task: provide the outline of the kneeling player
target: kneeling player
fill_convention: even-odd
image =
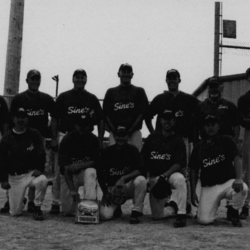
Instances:
[[[101,204],[101,220],[108,220],[114,217],[121,216],[122,212],[120,206],[114,203],[111,197],[111,189],[115,186],[119,187],[121,186],[125,192],[127,199],[133,199],[133,205],[130,221],[131,224],[140,223],[139,218],[143,213],[143,205],[147,188],[147,183],[145,177],[141,175],[142,165],[142,160],[139,151],[135,146],[128,144],[128,132],[126,128],[122,126],[119,126],[115,131],[115,144],[104,149],[101,155],[98,166],[98,180],[103,192],[103,196]]]
[[[212,115],[207,115],[204,119],[204,125],[205,137],[195,147],[191,155],[189,166],[191,170],[191,180],[192,202],[193,206],[198,206],[198,212],[197,214],[198,222],[202,224],[209,224],[214,222],[216,213],[222,199],[227,199],[229,202],[229,214],[233,225],[240,228],[242,224],[239,218],[238,210],[241,209],[246,198],[248,187],[242,180],[242,174],[240,156],[237,146],[231,137],[218,134],[219,128],[219,117]],[[196,193],[196,186],[199,172],[200,172],[201,192],[199,200]]]
[[[165,198],[167,198],[167,191],[159,189],[159,193],[164,192],[166,193],[165,197],[153,192],[153,190],[159,182],[165,182],[166,190],[168,185],[170,185],[170,189],[175,189],[176,202],[171,200],[168,205],[174,211],[171,211],[178,214],[174,223],[174,227],[182,227],[186,226],[186,211],[187,189],[185,178],[181,171],[186,165],[186,150],[184,142],[182,138],[174,133],[173,128],[174,128],[175,120],[174,114],[172,110],[165,110],[161,115],[161,123],[162,127],[160,131],[155,132],[148,136],[143,147],[142,152],[143,157],[149,176],[150,198],[150,203],[153,219],[157,220],[162,219],[168,214],[164,211],[165,203]]]

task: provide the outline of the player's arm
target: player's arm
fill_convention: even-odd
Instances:
[[[72,174],[80,172],[81,170],[85,170],[85,169],[93,167],[95,163],[94,161],[86,161],[88,162],[80,163],[74,163],[64,167],[65,169],[65,171],[72,173]]]
[[[167,178],[166,179],[170,177],[172,174],[177,172],[182,168],[181,165],[176,163],[177,164],[174,164],[170,167],[171,168],[162,174],[163,175]]]
[[[52,134],[51,147],[52,151],[57,152],[58,150],[58,128],[59,120],[57,118],[53,117],[52,116],[51,124]]]
[[[234,164],[236,176],[236,178],[233,184],[232,185],[232,186],[235,191],[235,192],[239,192],[243,190],[243,186],[242,173],[242,169],[241,160],[239,155],[238,155],[234,157]]]
[[[143,114],[139,114],[137,118],[133,124],[128,130],[129,135],[133,134],[133,132],[135,132],[137,125],[142,122],[143,118]]]
[[[116,182],[116,185],[122,185],[126,184],[126,183],[140,175],[140,171],[136,169],[137,170],[134,170],[130,173],[123,176]]]
[[[234,126],[233,129],[233,138],[236,143],[238,143],[238,141],[240,133],[240,125],[236,125],[238,126]]]

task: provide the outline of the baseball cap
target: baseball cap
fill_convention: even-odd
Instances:
[[[210,115],[205,116],[203,121],[204,125],[210,123],[219,123],[219,117],[218,116],[213,114],[208,114]]]
[[[13,113],[14,118],[16,116],[17,117],[22,116],[23,117],[27,117],[28,115],[27,110],[25,108],[21,107],[20,107],[16,109],[15,109]]]
[[[169,120],[175,118],[175,114],[174,114],[173,110],[171,110],[167,109],[163,111],[161,115],[161,118],[165,120]]]
[[[39,76],[41,79],[41,75],[39,71],[35,69],[30,70],[27,74],[27,79],[34,76]]]
[[[130,70],[133,74],[133,69],[131,65],[126,63],[124,64],[122,64],[119,68],[118,72],[122,71],[126,69]]]
[[[117,126],[116,131],[115,129],[115,134],[119,136],[126,136],[128,133],[127,128],[124,126]]]
[[[167,79],[170,75],[174,75],[180,78],[180,72],[179,74],[178,70],[174,69],[171,69],[167,71],[167,76],[166,74]]]
[[[83,69],[78,69],[74,71],[73,76],[73,77],[79,74],[81,74],[85,76],[87,76],[86,71]]]
[[[250,72],[250,68],[249,67],[246,71],[246,76],[249,76]]]
[[[208,85],[210,88],[217,87],[220,85],[221,85],[221,83],[218,77],[210,77],[212,78],[208,78],[207,81]]]

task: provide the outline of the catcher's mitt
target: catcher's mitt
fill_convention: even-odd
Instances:
[[[156,183],[151,190],[151,192],[156,199],[163,199],[167,197],[171,196],[172,193],[170,185],[165,179],[166,177],[162,175],[161,175]]]
[[[113,204],[117,205],[121,205],[125,203],[127,199],[127,195],[126,186],[124,185],[116,185],[112,187],[110,191],[111,196],[111,200]]]

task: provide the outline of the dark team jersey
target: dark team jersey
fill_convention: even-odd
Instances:
[[[195,120],[196,126],[200,132],[201,137],[204,138],[205,134],[203,133],[205,133],[203,129],[203,122],[204,118],[208,115],[213,115],[211,114],[218,116],[220,120],[220,127],[219,134],[224,135],[228,135],[233,136],[233,128],[238,125],[239,125],[239,113],[237,109],[236,105],[229,101],[222,98],[218,103],[214,103],[209,100],[211,99],[207,99],[202,102],[198,104],[195,114]]]
[[[0,143],[0,160],[1,164],[0,169],[0,175],[1,181],[8,181],[8,174],[13,175],[20,175],[28,172],[35,169],[39,170],[43,172],[45,165],[45,153],[43,139],[40,133],[34,129],[28,128],[25,132],[21,134],[17,134],[13,132],[13,130],[8,131],[3,137]]]
[[[240,115],[240,122],[241,126],[249,130],[250,130],[250,123],[243,121],[242,117],[249,118],[250,120],[250,91],[248,91],[238,99],[238,108]]]
[[[94,161],[95,163],[97,159],[100,151],[100,147],[98,138],[93,134],[89,132],[81,135],[76,131],[72,131],[64,136],[60,144],[59,151],[59,165],[61,169],[61,173],[64,174],[64,166],[67,166],[73,164],[84,163],[90,161]]]
[[[11,121],[10,120],[9,112],[7,104],[5,100],[1,95],[0,98],[0,128],[2,129],[3,124],[4,124],[8,123],[7,124]]]
[[[143,164],[142,159],[138,150],[134,145],[126,144],[121,147],[123,148],[118,148],[117,145],[113,145],[106,148],[103,151],[98,162],[98,180],[101,186],[101,187],[108,186],[114,186],[119,179],[123,176],[129,174],[135,170],[139,170],[141,172]]]
[[[209,186],[213,186],[218,184],[222,184],[231,179],[235,179],[235,170],[233,165],[233,161],[235,157],[239,155],[239,152],[237,146],[233,140],[230,136],[219,135],[213,145],[207,145],[204,141],[200,141],[194,148],[190,158],[189,165],[190,169],[196,169],[198,172],[200,169],[200,178],[202,187]]]
[[[52,113],[52,117],[60,120],[59,131],[64,132],[69,132],[75,130],[75,122],[76,118],[80,116],[85,114],[89,114],[95,120],[95,124],[99,121],[103,119],[103,113],[99,101],[96,96],[92,94],[85,90],[81,92],[77,91],[73,89],[68,91],[61,93],[58,97],[56,101],[55,107]]]
[[[103,109],[106,116],[110,118],[112,124],[116,127],[120,125],[123,125],[130,129],[131,127],[137,119],[140,114],[144,115],[148,106],[148,100],[145,92],[143,88],[134,86],[135,85],[123,86],[119,85],[119,86],[112,88],[108,89],[105,96],[103,104]],[[139,130],[142,128],[142,122],[134,129]]]
[[[159,114],[164,113],[162,112],[167,109],[171,109],[175,112],[176,123],[174,129],[175,133],[185,138],[193,139],[192,136],[193,132],[192,127],[193,123],[192,122],[194,111],[198,104],[199,100],[193,96],[188,94],[181,91],[175,96],[168,91],[164,91],[164,93],[157,95],[149,105],[149,109],[148,116],[152,119],[157,114],[156,127],[156,131],[161,131],[161,125],[160,120],[161,118]]]
[[[27,110],[29,118],[29,127],[32,128],[36,129],[40,132],[43,137],[48,137],[48,132],[49,114],[51,114],[55,103],[53,98],[49,95],[45,93],[38,91],[38,92],[34,94],[27,90],[17,95],[16,95],[12,101],[10,111],[11,115],[13,115],[13,113],[16,109],[20,107],[24,107]]]
[[[174,134],[166,137],[160,132],[156,132],[149,135],[144,144],[141,152],[144,162],[146,168],[150,175],[154,177],[162,174],[171,168],[175,164],[179,164],[182,168],[186,167],[186,148],[183,139],[178,135]]]

